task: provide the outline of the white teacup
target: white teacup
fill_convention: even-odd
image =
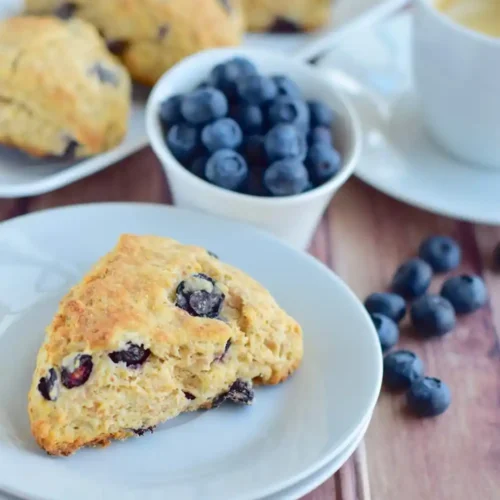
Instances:
[[[423,116],[428,128],[435,140],[453,155],[460,159],[475,165],[500,169],[500,38],[491,37],[463,26],[436,8],[436,0],[417,0],[414,15],[414,36],[413,51],[415,80],[420,99]]]

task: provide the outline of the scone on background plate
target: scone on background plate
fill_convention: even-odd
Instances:
[[[117,59],[108,52],[104,43],[93,26],[78,20],[66,22],[50,17],[17,17],[0,22],[0,143],[19,148],[35,156],[73,156],[82,157],[106,151],[118,145],[126,134],[130,105],[131,84],[129,75]]]
[[[74,0],[70,2],[59,0],[26,0],[26,12],[31,13],[52,13],[64,18],[78,17],[93,23],[108,43],[110,50],[120,57],[129,70],[134,79],[148,85],[153,85],[165,71],[184,58],[192,54],[208,48],[239,45],[243,31],[243,21],[241,15],[240,0]]]
[[[329,21],[331,13],[332,0],[242,0],[244,15],[246,19],[247,27],[250,31],[265,32],[290,32],[311,31],[319,28],[324,25]]]
[[[158,424],[183,412],[215,407],[226,401],[250,405],[253,399],[253,384],[276,384],[286,379],[300,364],[303,351],[301,326],[279,307],[268,291],[241,271],[220,261],[203,248],[183,245],[174,240],[151,236],[123,235],[114,250],[102,258],[78,285],[74,287],[62,301],[39,352],[29,397],[29,413],[33,435],[40,446],[50,454],[66,456],[87,445],[108,445],[111,439],[122,439],[151,430]]]

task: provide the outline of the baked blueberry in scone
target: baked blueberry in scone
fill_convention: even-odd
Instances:
[[[26,12],[37,14],[54,14],[65,19],[76,17],[92,22],[105,39],[110,50],[121,58],[135,80],[152,86],[165,71],[184,58],[192,54],[208,48],[239,45],[243,30],[243,20],[239,0],[71,0],[26,0]]]
[[[332,0],[242,0],[243,9],[248,29],[251,31],[263,32],[292,33],[315,30],[326,24],[329,20],[332,8]]]
[[[203,248],[183,245],[173,240],[159,237],[123,235],[114,250],[100,260],[86,276],[62,300],[58,311],[47,330],[45,340],[39,352],[29,397],[29,414],[33,435],[40,446],[52,455],[68,455],[85,446],[105,446],[113,439],[122,439],[152,431],[156,425],[183,412],[217,407],[225,402],[250,405],[254,398],[254,385],[278,383],[285,380],[300,364],[303,351],[301,327],[275,301],[266,289],[241,271],[220,261]]]
[[[119,144],[126,133],[130,104],[131,81],[128,73],[118,60],[107,51],[105,44],[94,27],[82,21],[74,20],[65,22],[56,18],[27,16],[8,19],[0,23],[0,144],[17,147],[35,156],[83,157],[108,150]]]

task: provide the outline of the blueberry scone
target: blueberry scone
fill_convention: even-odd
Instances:
[[[174,240],[151,236],[123,235],[114,249],[97,263],[80,284],[76,285],[61,302],[58,312],[47,330],[45,341],[39,352],[29,397],[29,413],[33,435],[40,446],[50,454],[67,455],[86,445],[105,446],[113,439],[122,439],[151,430],[158,424],[183,412],[216,407],[226,401],[250,405],[254,396],[253,385],[278,383],[285,380],[300,364],[303,349],[301,327],[279,307],[268,291],[241,271],[222,262],[203,248],[182,245]]]
[[[130,105],[131,82],[126,70],[115,57],[109,54],[104,43],[93,26],[78,20],[66,23],[55,18],[41,17],[16,17],[0,23],[0,143],[21,149],[35,156],[71,156],[82,157],[105,151],[119,144],[126,132]]]
[[[332,0],[242,0],[244,13],[247,23],[247,27],[250,31],[265,32],[297,32],[314,30],[326,24],[330,19]]]
[[[121,58],[134,79],[148,85],[154,84],[165,71],[187,56],[207,48],[237,45],[241,39],[243,24],[239,0],[75,0],[71,2],[64,0],[26,0],[27,13],[53,13],[62,18],[80,17],[94,24],[107,41],[110,50]]]

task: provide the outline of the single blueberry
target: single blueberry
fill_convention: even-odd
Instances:
[[[447,333],[453,329],[456,323],[456,316],[453,307],[449,301],[438,295],[424,295],[414,301],[411,307],[410,314],[412,323],[415,329],[421,336],[426,337],[441,336]]]
[[[479,276],[473,275],[461,275],[452,277],[445,281],[441,289],[441,295],[449,301],[458,314],[465,314],[474,312],[484,306],[488,300],[488,294],[486,286],[484,282]]]
[[[237,96],[242,101],[248,104],[259,106],[261,106],[275,98],[277,94],[277,89],[276,85],[272,79],[266,76],[256,74],[238,79],[236,83]]]
[[[323,103],[319,101],[312,100],[308,101],[308,105],[310,113],[310,117],[311,127],[315,127],[319,126],[326,127],[330,129],[333,123],[334,117],[334,113],[328,106]]]
[[[433,273],[431,266],[426,262],[421,259],[413,258],[401,265],[397,270],[392,281],[392,291],[408,299],[412,299],[423,295],[429,287],[432,279]]]
[[[264,120],[262,110],[258,106],[241,103],[232,110],[231,115],[239,125],[242,131],[246,134],[258,134],[262,132]]]
[[[213,184],[226,189],[235,191],[240,189],[244,183],[248,175],[248,167],[244,158],[238,153],[229,149],[221,149],[214,153],[207,161],[205,169],[205,178]]]
[[[164,40],[169,33],[170,31],[170,26],[166,24],[163,24],[158,27],[157,36],[159,40]]]
[[[116,364],[121,362],[125,363],[127,367],[132,368],[138,368],[146,362],[152,352],[148,349],[144,349],[144,345],[138,345],[131,342],[127,342],[127,347],[125,350],[117,351],[109,353],[109,358]]]
[[[308,136],[308,143],[310,146],[316,143],[324,143],[332,146],[332,134],[330,129],[326,127],[314,127],[309,131]]]
[[[446,236],[433,236],[423,241],[419,249],[419,257],[428,263],[432,268],[434,272],[447,272],[459,266],[461,259],[461,248],[455,240]]]
[[[364,305],[368,312],[381,314],[388,317],[397,323],[399,323],[404,317],[406,313],[406,304],[404,299],[399,295],[392,293],[373,293],[366,298]]]
[[[191,393],[187,391],[183,391],[184,395],[185,395],[186,399],[191,400],[195,400],[196,398],[196,396]]]
[[[305,102],[288,96],[279,96],[270,103],[268,111],[268,122],[271,127],[280,123],[286,123],[294,125],[304,133],[306,133],[309,127],[309,110]]]
[[[237,404],[250,405],[252,404],[254,397],[254,391],[251,383],[238,379],[231,385],[228,391],[216,397],[212,402],[212,408],[216,408],[220,406],[223,402],[229,401]]]
[[[236,57],[218,65],[213,68],[209,76],[208,80],[210,84],[219,89],[231,100],[236,96],[236,82],[239,78],[248,77],[246,76],[257,74],[257,70],[254,64],[250,61],[241,57]]]
[[[202,273],[198,273],[180,282],[176,290],[176,301],[175,305],[187,312],[192,316],[210,318],[217,318],[222,308],[225,297],[223,293],[212,278]]]
[[[338,151],[333,148],[332,146],[325,143],[314,143],[309,149],[305,160],[305,164],[309,171],[313,182],[319,185],[329,180],[338,173],[342,165],[342,159]]]
[[[277,89],[277,96],[287,96],[291,97],[295,99],[301,99],[302,97],[301,92],[297,84],[292,80],[288,77],[284,75],[277,75],[272,77],[272,79],[276,85]]]
[[[130,45],[130,42],[126,40],[118,39],[112,39],[106,41],[106,44],[108,51],[117,56],[122,56],[126,50],[127,50]]]
[[[399,330],[397,324],[393,320],[388,317],[378,313],[369,314],[377,331],[383,353],[395,346],[399,339]]]
[[[264,166],[266,163],[266,155],[264,145],[264,137],[260,135],[252,135],[244,137],[243,142],[241,148],[241,154],[243,155],[251,169],[256,166]]]
[[[264,145],[267,156],[270,163],[279,160],[287,158],[294,158],[301,161],[305,159],[307,148],[305,137],[297,128],[292,125],[286,124],[277,124],[266,135],[264,141]]]
[[[186,124],[180,123],[182,124],[175,125],[170,128],[166,136],[166,143],[173,155],[179,162],[184,163],[189,162],[200,151],[200,139],[198,130],[194,127]]]
[[[45,377],[41,377],[37,387],[40,393],[46,400],[51,401],[56,401],[59,395],[59,385],[57,372],[54,368],[50,368],[47,375]]]
[[[435,417],[445,412],[451,404],[451,393],[449,387],[439,379],[430,377],[424,377],[416,380],[412,383],[407,394],[407,401],[410,411],[418,417]]]
[[[297,159],[290,158],[281,160],[274,163],[269,166],[264,173],[264,184],[271,194],[275,196],[288,196],[302,193],[308,187],[309,181],[309,176],[307,170],[303,164]]]
[[[424,366],[422,360],[413,352],[405,350],[399,350],[389,354],[384,357],[384,384],[390,389],[396,391],[408,389],[413,382],[423,376],[424,372]]]
[[[494,249],[492,256],[492,266],[494,271],[496,272],[500,272],[500,243],[498,243],[496,247]]]
[[[93,363],[91,355],[86,354],[77,354],[73,359],[70,365],[63,365],[61,369],[61,379],[62,383],[66,388],[71,389],[82,385],[88,381],[93,369]]]
[[[181,122],[182,120],[181,107],[181,103],[184,96],[177,94],[166,99],[162,102],[160,106],[159,117],[161,122],[164,127],[168,128]]]
[[[206,164],[208,160],[209,157],[207,155],[203,155],[198,157],[194,160],[192,162],[189,169],[191,173],[202,179],[205,179],[205,172]]]
[[[213,153],[214,152],[223,149],[236,149],[242,144],[243,135],[239,125],[232,118],[222,118],[204,126],[202,131],[201,138],[203,144],[209,152]]]
[[[272,24],[268,27],[267,31],[270,33],[285,33],[289,34],[302,33],[304,30],[302,26],[296,22],[290,19],[285,18],[280,16],[276,16]]]
[[[116,71],[110,68],[101,62],[97,62],[91,66],[88,71],[89,75],[97,77],[101,83],[110,85],[114,87],[118,87],[120,79]]]
[[[207,87],[195,90],[183,97],[181,104],[181,112],[184,119],[189,123],[195,125],[203,125],[222,117],[226,116],[228,112],[228,102],[226,97],[219,89]]]

